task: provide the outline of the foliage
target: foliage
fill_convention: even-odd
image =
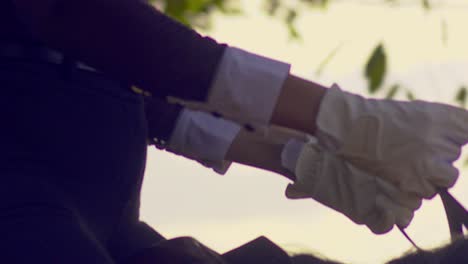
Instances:
[[[235,15],[242,14],[242,7],[239,0],[149,0],[170,16],[189,26],[207,29],[210,25],[210,15],[216,12],[220,12],[226,15]],[[414,93],[408,88],[403,87],[397,83],[385,87],[385,79],[388,72],[388,55],[383,43],[379,43],[372,52],[364,68],[364,75],[368,83],[368,93],[375,93],[381,91],[385,93],[387,98],[394,98],[397,94],[402,93],[406,96],[406,99],[411,100],[415,99]],[[275,18],[282,20],[289,31],[291,38],[295,39],[300,38],[300,34],[295,25],[297,20],[303,12],[312,9],[320,9],[326,11],[328,6],[340,0],[263,0],[262,11]],[[434,7],[431,0],[374,0],[372,3],[391,6],[397,6],[410,3],[419,3],[424,10],[430,12]],[[319,75],[337,53],[341,47],[341,45],[331,51],[315,72]],[[467,96],[467,88],[462,86],[455,97],[455,102],[464,107],[466,106]],[[448,36],[446,20],[441,20],[442,37],[441,41],[446,45]]]
[[[384,48],[383,44],[379,44],[374,50],[365,68],[365,76],[368,81],[368,88],[370,93],[374,93],[382,86],[387,69],[387,57]]]
[[[237,14],[241,12],[240,8],[237,5],[238,1],[232,0],[150,0],[151,3],[160,7],[165,13],[181,22],[182,23],[191,26],[202,28],[208,28],[210,24],[209,15],[215,11],[219,11],[225,14]]]
[[[468,91],[466,86],[461,86],[463,87],[460,87],[456,95],[455,100],[459,105],[460,106],[465,108],[467,103],[468,97],[467,95]]]

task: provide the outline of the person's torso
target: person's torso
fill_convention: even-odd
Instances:
[[[0,0],[0,41],[26,41],[35,43],[39,43],[39,40],[35,37],[33,35],[25,24],[21,20],[17,14],[17,12],[12,0]],[[141,1],[146,2],[146,0],[138,0]]]
[[[141,187],[146,151],[146,122],[143,109],[143,99],[129,90],[128,86],[116,80],[111,80],[101,73],[78,69],[73,69],[65,77],[63,65],[40,58],[29,59],[23,54],[17,57],[2,56],[0,51],[0,88],[2,92],[0,107],[0,119],[2,123],[0,134],[0,179],[11,172],[35,175],[46,175],[49,181],[64,189],[82,210],[84,214],[102,216],[98,211],[110,204],[119,206]],[[0,0],[0,45],[16,45],[21,48],[40,43],[18,17],[12,0]],[[118,213],[119,208],[110,207],[106,209]],[[108,219],[104,217],[98,221],[103,221]],[[112,212],[108,216],[115,216]]]
[[[18,16],[12,0],[0,0],[0,40],[5,41],[24,41],[37,42],[31,33],[25,25],[21,21]]]

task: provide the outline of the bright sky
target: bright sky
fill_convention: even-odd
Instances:
[[[389,54],[391,73],[388,84],[398,81],[413,89],[417,97],[433,101],[452,102],[454,91],[463,84],[468,84],[468,38],[466,34],[468,4],[456,4],[464,1],[453,1],[455,5],[428,13],[415,6],[391,9],[370,4],[362,5],[347,3],[334,5],[326,12],[305,12],[298,24],[303,41],[291,42],[282,23],[265,16],[258,11],[259,0],[243,0],[247,10],[246,16],[229,18],[217,17],[210,35],[220,41],[271,57],[291,63],[295,74],[329,85],[335,81],[347,90],[365,94],[365,84],[361,77],[363,66],[373,48],[378,42],[383,41]],[[142,218],[167,237],[191,235],[207,245],[221,252],[231,249],[263,234],[291,251],[319,253],[333,259],[349,263],[382,263],[386,260],[400,255],[412,247],[396,229],[382,237],[374,235],[365,228],[354,224],[345,217],[311,200],[292,201],[285,198],[283,193],[288,181],[275,174],[239,165],[233,165],[226,176],[219,176],[194,162],[151,148],[149,155],[143,194]],[[442,205],[438,198],[423,204],[409,229],[410,236],[424,248],[434,247],[448,241],[449,233]],[[463,169],[459,180],[451,192],[464,204],[468,206],[468,176]],[[341,48],[321,77],[314,76],[317,67],[330,52],[340,44]],[[447,24],[448,40],[445,45],[442,40],[442,22]]]

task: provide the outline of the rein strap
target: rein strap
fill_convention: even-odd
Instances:
[[[460,202],[449,193],[447,189],[439,189],[439,195],[441,199],[444,206],[445,211],[449,226],[451,238],[452,242],[464,237],[463,226],[468,229],[468,211],[462,206]],[[405,237],[417,250],[421,252],[426,252],[418,246],[408,235],[402,227],[398,227],[400,231]]]

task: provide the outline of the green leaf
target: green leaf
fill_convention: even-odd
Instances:
[[[309,5],[310,7],[314,8],[318,7],[324,9],[329,6],[328,5],[330,1],[328,0],[303,0],[301,1]]]
[[[318,76],[320,76],[325,68],[337,54],[342,47],[344,43],[340,43],[337,47],[330,52],[327,56],[320,64],[317,69],[315,74]]]
[[[285,21],[288,25],[293,25],[296,20],[298,15],[297,11],[293,9],[289,9],[287,12],[287,13]]]
[[[429,11],[432,7],[432,6],[429,0],[422,0],[422,5],[425,10]]]
[[[461,107],[466,107],[467,99],[468,99],[467,96],[468,91],[466,86],[462,86],[458,91],[456,95],[455,100]]]
[[[399,0],[386,0],[385,2],[388,4],[398,4],[399,2]]]
[[[173,0],[171,1],[167,1],[165,7],[165,12],[168,14],[176,16],[179,16],[184,13],[187,7],[187,2],[184,0]]]
[[[299,39],[300,35],[295,25],[295,21],[296,21],[298,15],[297,11],[293,9],[288,9],[287,12],[285,19],[285,22],[289,31],[290,37],[293,39]]]
[[[413,93],[412,91],[408,90],[407,89],[406,94],[407,100],[412,101],[416,99],[416,98]]]
[[[368,82],[368,90],[370,93],[374,93],[380,89],[385,78],[386,73],[387,69],[387,58],[383,44],[379,44],[374,50],[367,63],[365,70],[365,76]]]
[[[267,12],[270,16],[272,16],[276,15],[281,6],[281,4],[279,0],[266,0],[265,3],[265,8]]]
[[[220,0],[212,0],[213,3],[223,14],[228,15],[239,15],[243,13],[241,6],[241,5],[238,1]]]
[[[401,87],[399,84],[395,84],[393,85],[392,85],[386,95],[386,99],[393,99]]]
[[[300,39],[300,34],[298,30],[297,29],[294,24],[292,24],[287,26],[289,33],[290,37],[295,40]]]
[[[329,1],[330,0],[321,0],[321,7],[324,8],[328,7]]]
[[[441,20],[441,27],[442,35],[441,33],[442,43],[445,45],[443,46],[447,46],[449,37],[447,22],[445,18]]]

